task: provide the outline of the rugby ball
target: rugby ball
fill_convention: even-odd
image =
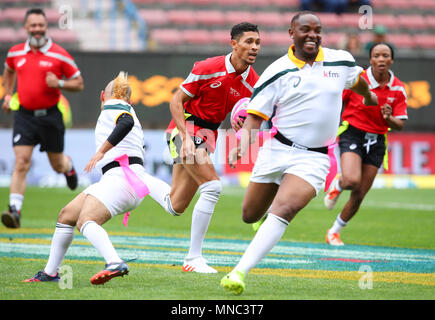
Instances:
[[[235,131],[236,125],[239,119],[243,122],[246,120],[247,114],[247,107],[250,101],[250,98],[245,97],[245,98],[240,99],[234,106],[231,113],[231,117],[230,121],[232,126]]]

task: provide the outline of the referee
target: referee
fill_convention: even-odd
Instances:
[[[65,129],[61,113],[57,107],[61,94],[61,89],[69,91],[83,91],[83,80],[80,72],[73,59],[66,50],[56,44],[46,35],[47,27],[47,22],[44,10],[37,8],[27,10],[24,21],[28,37],[26,42],[14,46],[8,51],[3,74],[5,94],[2,108],[6,113],[10,112],[10,102],[16,82],[20,105],[18,111],[14,113],[13,136],[13,148],[15,156],[15,162],[10,187],[9,209],[2,214],[2,223],[9,228],[20,228],[21,209],[26,187],[26,176],[30,168],[32,152],[36,145],[40,143],[40,151],[46,151],[52,168],[57,172],[65,175],[68,187],[73,190],[77,187],[78,183],[77,175],[74,169],[71,158],[63,153]]]

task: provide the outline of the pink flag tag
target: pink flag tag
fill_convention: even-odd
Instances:
[[[140,198],[142,198],[149,194],[150,192],[147,186],[134,172],[129,166],[129,160],[128,155],[124,154],[114,159],[116,160],[120,165],[128,182],[133,189]],[[124,216],[123,222],[126,227],[130,213],[131,212],[127,212]]]
[[[124,215],[123,219],[123,223],[126,228],[127,226],[128,221],[130,214],[130,212],[126,212]]]
[[[330,168],[328,174],[326,178],[325,185],[325,192],[328,190],[331,183],[335,177],[337,173],[337,161],[334,152],[334,150],[337,145],[337,143],[335,143],[328,146],[328,155],[330,162]]]

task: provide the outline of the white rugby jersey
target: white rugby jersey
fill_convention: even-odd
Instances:
[[[312,66],[298,59],[294,56],[292,44],[287,54],[278,59],[268,66],[256,83],[247,112],[257,115],[266,120],[270,118],[276,105],[276,114],[273,121],[275,126],[285,137],[300,145],[311,148],[327,146],[335,141],[340,119],[342,104],[342,95],[343,89],[351,88],[356,84],[363,69],[355,64],[355,60],[349,52],[342,50],[337,50],[319,47],[319,52]]]
[[[139,157],[144,160],[144,147],[143,149],[144,141],[143,130],[132,106],[122,100],[112,99],[105,102],[103,109],[101,112],[96,125],[95,134],[96,150],[98,150],[111,134],[116,125],[116,121],[122,114],[126,113],[132,116],[134,120],[134,125],[130,132],[113,148],[106,153],[103,158],[97,163],[97,167],[101,168],[102,167],[110,162],[114,161],[115,158],[126,153],[130,157]]]

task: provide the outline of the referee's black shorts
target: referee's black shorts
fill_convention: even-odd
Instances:
[[[64,148],[64,140],[65,128],[61,113],[56,105],[47,109],[37,110],[29,110],[21,106],[14,114],[13,134],[12,138],[13,146],[35,146],[40,143],[40,151],[53,152],[63,152]]]
[[[342,133],[339,137],[339,142],[340,154],[343,154],[345,152],[353,152],[357,154],[361,157],[363,164],[368,164],[373,165],[378,168],[382,165],[385,152],[385,136],[381,134],[376,134],[368,133],[359,129],[349,125],[348,129]]]

